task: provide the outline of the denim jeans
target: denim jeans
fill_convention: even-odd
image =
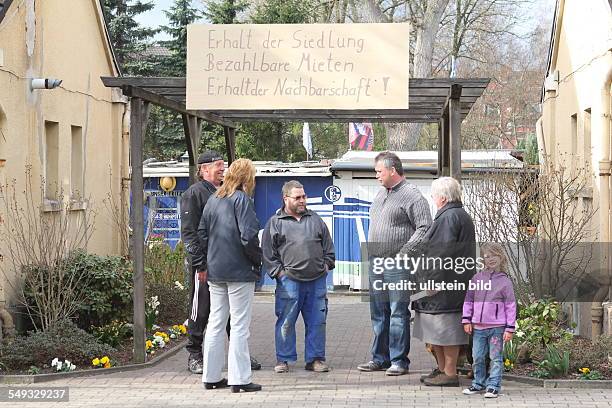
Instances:
[[[400,282],[406,275],[402,271],[386,271],[379,275],[370,273],[370,307],[371,319],[374,335],[374,340],[371,350],[373,362],[384,366],[395,365],[408,369],[410,362],[408,355],[410,348],[410,325],[409,292],[402,290],[388,290],[383,284]]]
[[[505,329],[504,327],[495,327],[487,329],[475,329],[473,332],[473,366],[474,378],[472,384],[475,388],[480,389],[491,388],[500,392],[503,369],[503,336]],[[486,362],[487,352],[490,359],[489,375],[487,379]]]
[[[277,279],[275,295],[275,312],[277,319],[275,330],[276,361],[296,362],[297,358],[295,325],[300,312],[304,321],[305,329],[305,362],[309,363],[315,360],[325,361],[326,321],[328,306],[326,279],[325,275],[313,281],[303,282],[291,279],[285,275]]]

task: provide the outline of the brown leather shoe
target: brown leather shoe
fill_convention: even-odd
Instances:
[[[420,378],[420,382],[422,382],[422,383],[426,380],[424,379],[433,378],[441,374],[441,372],[438,368],[434,368],[429,374],[422,375]]]
[[[428,386],[459,386],[459,380],[457,375],[451,376],[446,375],[444,372],[432,378],[428,378],[424,380],[424,384]]]
[[[329,366],[323,361],[318,360],[314,360],[314,361],[310,363],[306,363],[305,370],[309,371],[320,372],[328,372],[329,370]]]

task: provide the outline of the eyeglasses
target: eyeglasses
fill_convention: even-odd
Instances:
[[[307,195],[306,194],[302,195],[294,197],[290,196],[285,196],[291,198],[295,200],[303,200],[301,199],[305,200],[307,199]]]

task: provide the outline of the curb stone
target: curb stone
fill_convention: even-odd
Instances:
[[[545,388],[555,388],[578,389],[612,389],[612,380],[588,380],[544,379],[508,374],[504,374],[503,379]]]
[[[85,377],[109,374],[120,372],[137,370],[154,366],[174,355],[185,347],[187,340],[185,339],[151,361],[141,363],[131,364],[103,369],[92,369],[68,372],[52,373],[29,375],[0,375],[0,383],[5,384],[29,384],[45,382],[74,377]]]

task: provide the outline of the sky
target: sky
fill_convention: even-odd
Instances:
[[[518,31],[522,33],[529,32],[538,22],[542,16],[547,16],[548,19],[552,20],[556,0],[532,0],[532,4],[528,4],[524,7],[534,10],[533,11],[527,10],[527,15],[531,16],[531,20],[526,20],[522,25],[518,27]],[[136,20],[143,25],[154,28],[167,24],[167,20],[163,10],[169,10],[174,0],[154,0],[155,8],[148,12],[137,15]],[[164,40],[169,38],[165,33],[159,33],[154,40]],[[193,5],[199,8],[203,8],[201,1],[194,1]]]

